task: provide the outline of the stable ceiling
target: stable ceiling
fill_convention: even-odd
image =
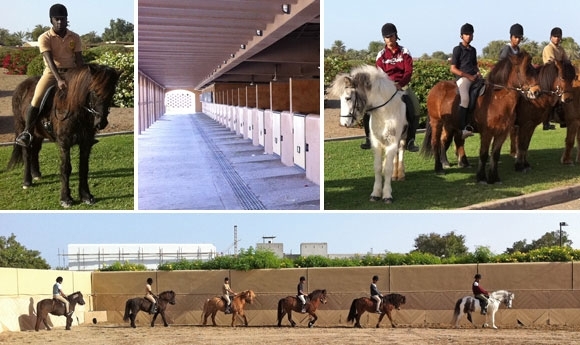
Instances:
[[[274,79],[282,81],[292,78],[320,78],[320,0],[238,0],[234,1],[210,0],[138,0],[138,69],[166,89],[202,89],[209,85],[219,82],[235,83],[268,82]],[[290,14],[285,14],[282,10],[282,4],[290,4]],[[257,36],[257,30],[262,30],[262,36]]]

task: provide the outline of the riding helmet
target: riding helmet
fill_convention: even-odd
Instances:
[[[524,33],[524,31],[523,26],[518,23],[515,24],[510,27],[510,36],[523,37]]]
[[[399,37],[397,33],[397,29],[395,25],[391,23],[387,23],[383,25],[381,30],[383,38],[384,37],[389,37],[392,35],[396,35],[397,39],[399,39]]]
[[[55,4],[50,8],[49,12],[49,16],[50,18],[57,17],[68,17],[68,14],[67,9],[64,5],[60,4]]]
[[[558,27],[554,27],[551,31],[551,37],[562,37],[562,29]]]
[[[372,279],[374,281],[378,281],[379,279],[380,278],[376,275],[374,275]]]
[[[465,23],[465,24],[461,26],[460,33],[461,35],[465,34],[469,34],[469,35],[474,33],[474,29],[472,25],[468,23]]]
[[[475,279],[481,279],[482,275],[481,277],[481,273],[480,275],[479,273],[475,275],[474,278]]]
[[[148,278],[147,281],[148,284],[152,284],[153,283],[153,279],[152,278]]]
[[[61,283],[62,283],[63,279],[63,278],[59,276],[59,277],[56,278],[56,282]]]

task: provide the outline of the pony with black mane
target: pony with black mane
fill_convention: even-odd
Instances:
[[[70,192],[69,181],[72,169],[70,154],[71,146],[79,145],[79,192],[80,200],[87,204],[94,204],[95,198],[90,192],[88,183],[89,159],[92,147],[96,142],[95,137],[96,133],[108,125],[108,115],[120,73],[112,67],[94,64],[89,64],[66,71],[63,76],[67,84],[66,90],[56,90],[55,86],[51,87],[44,97],[39,112],[39,119],[31,132],[33,137],[30,146],[25,148],[15,144],[7,169],[11,169],[24,162],[24,169],[23,188],[26,189],[32,186],[33,180],[39,180],[41,176],[39,161],[39,154],[44,139],[57,142],[60,153],[60,178],[61,182],[60,197],[61,206],[67,208],[73,205],[73,199]],[[25,129],[25,116],[36,86],[40,77],[30,77],[16,87],[12,100],[12,106],[14,118],[14,128],[17,135]]]
[[[49,299],[43,299],[37,303],[36,313],[37,315],[35,327],[35,331],[39,331],[42,322],[48,331],[52,329],[47,322],[48,313],[57,316],[66,316],[66,330],[70,330],[72,323],[72,315],[66,315],[66,309],[64,303],[58,300],[53,298]],[[69,311],[74,312],[76,305],[84,305],[85,303],[84,298],[81,292],[79,291],[67,296],[67,300],[69,301]]]
[[[495,315],[501,304],[505,304],[508,309],[512,308],[513,299],[515,298],[515,294],[506,290],[499,290],[491,293],[488,299],[487,313],[485,317],[485,321],[483,327],[488,327],[487,316],[491,315],[492,328],[496,329],[495,320]],[[452,324],[458,329],[462,313],[466,314],[469,321],[475,326],[472,316],[472,314],[482,310],[481,308],[479,300],[472,296],[465,296],[457,301],[455,306]]]
[[[365,311],[371,313],[375,311],[377,302],[373,299],[366,297],[362,297],[353,300],[351,304],[350,310],[347,318],[347,322],[355,322],[353,327],[361,328],[360,319],[362,315]],[[401,305],[406,304],[406,296],[394,293],[396,294],[389,294],[382,297],[380,309],[381,313],[375,328],[378,328],[385,315],[389,318],[392,328],[397,328],[392,318],[392,311],[395,309],[400,311]]]
[[[299,313],[303,310],[301,304],[296,296],[287,296],[287,297],[280,299],[278,303],[277,314],[278,327],[281,327],[281,323],[285,315],[288,314],[288,320],[293,328],[296,326],[296,322],[292,318],[292,311]],[[309,329],[313,327],[318,318],[315,312],[320,304],[324,304],[327,303],[327,293],[326,289],[318,289],[308,294],[306,304],[306,312],[310,317],[308,325]]]
[[[125,311],[123,319],[125,321],[130,320],[130,324],[132,328],[136,328],[135,321],[136,316],[140,310],[146,312],[148,312],[151,308],[151,302],[145,298],[141,297],[136,297],[126,301]],[[158,315],[161,315],[165,327],[169,327],[166,320],[165,313],[168,304],[175,305],[175,291],[165,291],[160,293],[157,300],[157,309],[150,324],[153,328]]]

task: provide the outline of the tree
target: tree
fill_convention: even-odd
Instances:
[[[507,43],[507,41],[503,40],[494,40],[496,41],[491,41],[487,46],[483,48],[482,52],[483,54],[483,58],[494,60],[498,60],[499,58],[499,54],[501,50]]]
[[[35,250],[28,250],[17,241],[15,235],[12,233],[10,237],[0,236],[0,267],[21,268],[51,269],[46,261],[40,256],[40,252]]]
[[[580,58],[580,46],[576,43],[572,37],[566,37],[562,39],[561,45],[570,60],[575,60],[579,58]]]
[[[451,54],[447,54],[442,51],[437,51],[432,53],[432,58],[434,59],[446,61],[451,57]]]
[[[80,36],[82,41],[84,45],[87,45],[100,43],[104,40],[94,31],[92,31],[88,33]]]
[[[345,53],[346,51],[346,46],[345,46],[343,41],[339,40],[335,40],[333,44],[330,49],[330,53],[336,55],[341,55]]]
[[[454,231],[452,231],[442,236],[436,233],[424,234],[419,235],[415,240],[415,252],[429,253],[439,257],[450,257],[459,256],[467,254],[468,249],[465,245],[465,237],[462,235],[456,235]]]
[[[560,234],[559,230],[550,232],[546,232],[543,236],[536,240],[534,240],[528,244],[526,239],[521,240],[513,243],[512,247],[506,249],[505,253],[511,254],[518,251],[524,253],[526,253],[532,250],[547,247],[560,246]],[[571,247],[572,241],[568,238],[568,234],[563,230],[561,240],[562,246],[567,247]]]
[[[50,29],[50,27],[48,26],[44,26],[40,24],[37,24],[30,34],[32,41],[37,41],[39,36]]]
[[[122,19],[118,19],[116,20],[110,19],[110,28],[105,28],[102,37],[103,41],[134,42],[134,25]]]

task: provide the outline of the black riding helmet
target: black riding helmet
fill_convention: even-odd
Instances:
[[[59,276],[59,277],[56,278],[56,282],[61,283],[63,282],[63,278]]]
[[[480,275],[479,273],[475,275],[474,278],[475,279],[481,279],[482,275],[481,277],[481,273]]]
[[[551,37],[562,37],[562,29],[558,27],[554,27],[551,31]]]
[[[373,276],[372,280],[374,281],[378,281],[379,279],[380,278],[376,275],[374,276]]]
[[[391,23],[387,23],[383,25],[381,31],[383,37],[389,37],[392,35],[396,35],[398,41],[398,39],[400,39],[397,33],[397,29],[395,25]]]
[[[523,37],[524,34],[524,30],[522,26],[518,23],[514,24],[510,27],[510,36]]]
[[[461,26],[460,33],[461,35],[466,34],[472,34],[474,33],[474,29],[472,25],[468,23],[465,23],[465,24]]]
[[[60,4],[54,4],[54,5],[50,7],[49,14],[49,18],[58,17],[68,17],[68,14],[67,9],[64,5]]]
[[[147,281],[148,284],[152,284],[153,283],[153,279],[152,278],[148,278]]]

